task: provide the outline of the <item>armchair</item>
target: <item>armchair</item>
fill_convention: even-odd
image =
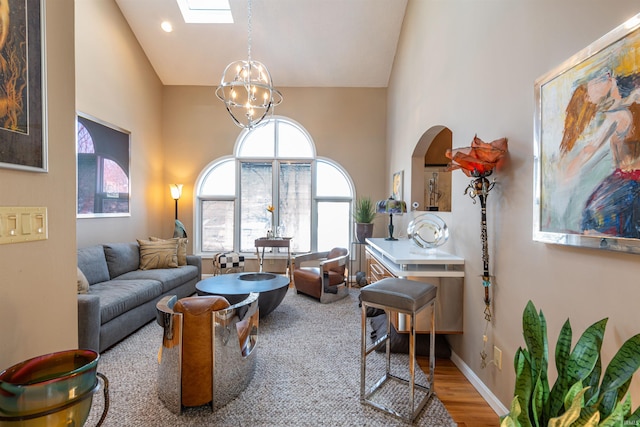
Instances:
[[[319,299],[321,303],[328,303],[343,298],[348,295],[348,289],[346,285],[346,279],[345,275],[346,265],[349,255],[349,251],[344,248],[334,248],[330,251],[303,254],[295,256],[293,261],[294,267],[293,274],[296,292],[305,294],[313,297]],[[305,266],[314,261],[315,266]]]
[[[246,299],[232,306],[223,296],[202,296],[185,298],[178,300],[175,295],[162,298],[157,304],[157,323],[163,327],[162,345],[158,357],[158,395],[163,404],[174,413],[181,414],[182,408],[210,404],[213,411],[219,409],[236,397],[247,387],[255,372],[258,323],[258,293],[251,293]]]

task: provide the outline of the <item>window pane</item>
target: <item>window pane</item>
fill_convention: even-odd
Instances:
[[[238,150],[238,157],[247,157],[254,158],[267,157],[271,158],[274,157],[275,149],[275,125],[273,121],[249,131],[241,142],[241,144]]]
[[[350,224],[349,210],[350,206],[350,202],[318,202],[318,251],[327,251],[335,247],[349,248]]]
[[[266,229],[271,227],[271,214],[267,210],[267,206],[271,204],[273,199],[272,178],[272,163],[241,163],[240,190],[240,223],[241,227],[240,246],[240,251],[253,252],[255,249],[254,241],[258,238],[266,236]]]
[[[291,158],[313,158],[313,150],[310,142],[306,134],[297,127],[290,123],[278,121],[278,157],[282,158],[286,157]]]
[[[316,186],[316,193],[318,197],[351,197],[352,195],[349,183],[342,171],[335,166],[323,161],[317,161],[316,166],[317,181]]]
[[[284,234],[288,237],[293,237],[291,246],[291,250],[295,252],[306,252],[311,251],[311,163],[306,163],[302,164],[296,163],[280,164],[279,184],[279,193],[280,197],[279,208],[279,214],[280,224],[284,225],[285,229]]]
[[[97,155],[78,153],[77,163],[78,201],[77,214],[89,214],[95,212],[95,199],[98,179],[97,174],[98,170],[97,163]]]
[[[202,251],[209,252],[233,251],[234,221],[234,201],[203,201],[201,205],[202,213],[202,227],[201,231],[202,239]]]
[[[212,168],[203,181],[200,191],[200,196],[234,196],[236,193],[235,166],[235,159],[230,159],[222,162],[212,167]]]
[[[103,186],[102,191],[112,195],[122,193],[128,194],[129,189],[128,178],[124,170],[114,161],[110,159],[103,159]]]
[[[77,149],[78,153],[95,153],[95,149],[93,141],[91,135],[86,128],[82,123],[78,122],[77,125],[78,132],[77,139]]]

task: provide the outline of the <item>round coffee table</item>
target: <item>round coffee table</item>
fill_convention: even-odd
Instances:
[[[259,292],[258,302],[259,312],[259,317],[263,318],[273,311],[282,302],[287,292],[290,279],[286,276],[270,273],[264,273],[248,272],[244,273],[227,274],[210,277],[201,281],[196,284],[196,289],[199,295],[217,295],[224,296],[232,305],[243,300],[252,292]]]

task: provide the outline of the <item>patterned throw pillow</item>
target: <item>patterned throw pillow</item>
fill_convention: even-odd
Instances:
[[[88,293],[89,289],[89,284],[87,279],[83,272],[81,271],[79,267],[77,267],[77,293],[79,294],[83,294]]]
[[[143,240],[137,239],[140,249],[140,269],[145,270],[167,268],[178,268],[177,253],[178,241],[170,240],[153,241],[147,240]]]
[[[186,259],[187,253],[187,246],[188,238],[181,238],[163,239],[156,237],[150,237],[149,240],[154,241],[161,241],[165,240],[170,241],[178,241],[177,257],[178,261],[178,266],[188,265]]]

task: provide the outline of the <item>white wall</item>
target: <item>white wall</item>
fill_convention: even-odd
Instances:
[[[462,194],[469,181],[462,172],[453,172],[452,241],[457,253],[467,259],[464,303],[465,333],[450,339],[453,349],[506,407],[511,401],[515,377],[512,361],[517,348],[524,345],[521,330],[521,314],[529,298],[547,315],[551,353],[561,326],[569,316],[576,336],[594,322],[608,315],[609,321],[602,353],[606,364],[625,340],[640,331],[638,311],[640,258],[635,255],[550,245],[532,241],[532,225],[534,80],[639,12],[640,8],[635,1],[603,1],[409,0],[389,91],[387,134],[388,171],[409,170],[411,154],[421,135],[432,126],[445,125],[453,131],[453,147],[468,146],[476,132],[485,142],[505,136],[509,139],[509,158],[504,168],[494,175],[498,182],[488,199],[489,251],[494,284],[494,319],[488,329],[488,353],[497,344],[503,351],[503,369],[480,368],[483,328],[483,289],[481,284],[480,207]],[[632,386],[632,395],[636,404],[640,401],[640,379],[636,378]]]
[[[76,298],[75,213],[75,142],[75,87],[73,45],[74,41],[74,15],[73,0],[56,0],[54,7],[50,2],[46,10],[46,60],[48,127],[48,156],[49,172],[35,173],[0,168],[0,205],[5,206],[43,206],[48,208],[48,239],[42,241],[0,245],[0,370],[33,356],[77,347]]]
[[[170,237],[173,232],[173,201],[170,197],[168,185],[163,182],[164,158],[161,127],[162,85],[115,2],[111,0],[79,0],[75,2],[76,14],[76,63],[77,111],[92,116],[130,132],[131,155],[130,172],[131,200],[130,198],[130,217],[104,218],[82,218],[77,220],[77,245],[81,247],[99,243],[131,241],[151,236]]]

